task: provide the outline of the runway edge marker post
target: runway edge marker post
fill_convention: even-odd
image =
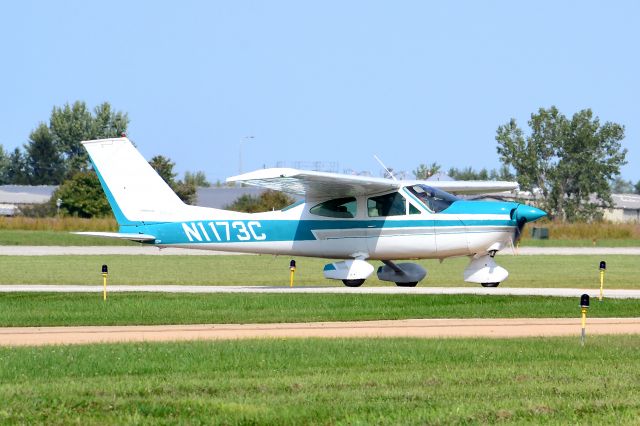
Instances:
[[[586,323],[587,311],[589,307],[589,294],[582,294],[580,299],[581,315],[581,344],[583,347],[585,343],[586,333]]]
[[[296,261],[292,259],[290,262],[290,286],[292,289],[294,280],[294,275],[296,268]]]
[[[103,287],[103,301],[107,301],[107,284],[108,270],[108,266],[105,264],[103,264],[102,267]]]
[[[602,302],[603,298],[604,279],[606,268],[606,262],[604,261],[600,261],[599,267],[600,271],[600,288],[599,301]]]

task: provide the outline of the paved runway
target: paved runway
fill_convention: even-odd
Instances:
[[[575,336],[577,344],[581,329],[580,319],[544,319],[418,319],[373,321],[259,324],[172,325],[150,326],[113,326],[0,328],[0,345],[5,346],[66,344],[82,344],[116,342],[202,340],[223,340],[261,338],[375,338],[401,337],[422,338],[484,337],[497,338],[565,336]],[[587,335],[604,334],[640,334],[640,318],[594,318],[588,320]]]
[[[239,253],[191,249],[167,248],[160,249],[153,246],[141,246],[0,246],[0,255],[22,256],[81,255],[197,255],[201,256],[214,255],[243,255]],[[616,247],[612,248],[602,247],[523,247],[518,249],[517,254],[526,256],[531,255],[640,255],[640,247]],[[502,250],[498,255],[514,255],[513,251],[509,249]]]
[[[353,288],[341,286],[337,287],[294,287],[254,286],[201,286],[179,285],[111,285],[107,287],[109,293],[143,292],[160,293],[262,293],[285,294],[379,294],[460,295],[464,294],[473,295],[502,295],[525,296],[579,297],[585,293],[594,298],[598,297],[600,291],[596,289],[552,288],[518,288],[500,287],[496,288],[470,287],[417,287],[411,288],[391,286],[387,287],[366,287]],[[0,285],[0,293],[25,292],[48,293],[102,293],[103,287],[99,285],[44,285]],[[629,299],[640,299],[640,290],[609,289],[604,292],[606,298]]]

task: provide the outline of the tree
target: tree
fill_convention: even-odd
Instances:
[[[0,185],[4,185],[10,183],[8,176],[9,170],[11,166],[11,162],[10,157],[1,144],[0,146]]]
[[[415,178],[419,180],[425,180],[437,173],[441,170],[441,166],[435,162],[428,166],[421,163],[417,168],[417,169],[412,172]]]
[[[509,181],[514,180],[514,176],[509,172],[508,168],[503,166],[499,170],[493,169],[489,171],[485,168],[477,171],[471,167],[467,167],[463,169],[459,169],[452,167],[446,174],[456,180],[502,180]]]
[[[626,149],[622,149],[620,141],[624,138],[624,127],[615,123],[607,122],[601,125],[598,117],[594,118],[591,109],[582,110],[574,114],[570,121],[553,106],[548,109],[540,108],[537,114],[533,113],[528,122],[531,132],[526,138],[514,119],[498,128],[496,133],[497,151],[504,166],[513,168],[521,188],[530,191],[539,190],[542,196],[541,205],[553,219],[561,221],[596,220],[602,217],[601,207],[610,208],[612,204],[609,182],[619,175],[620,167],[625,164]]]
[[[26,172],[28,176],[29,183],[33,185],[60,184],[64,175],[64,164],[56,147],[52,133],[43,122],[29,135],[29,141],[25,146],[25,151]]]
[[[24,156],[19,148],[15,148],[13,152],[9,155],[9,165],[7,169],[6,174],[7,183],[19,185],[25,185],[29,183],[29,177],[27,171],[26,161]]]
[[[639,194],[640,194],[640,179],[634,186],[634,193]]]
[[[225,207],[225,209],[242,212],[253,213],[269,211],[275,210],[279,210],[291,204],[295,201],[292,197],[280,191],[266,190],[258,196],[252,196],[248,194],[245,194],[239,197],[231,204]]]
[[[611,183],[611,189],[612,193],[616,194],[631,193],[635,193],[635,188],[633,184],[630,180],[628,181],[623,179],[617,176]]]
[[[95,117],[87,107],[85,102],[77,101],[72,105],[66,104],[62,107],[54,107],[51,114],[49,128],[52,134],[58,150],[65,163],[66,176],[72,176],[78,171],[86,171],[89,165],[88,156],[80,142],[84,140],[117,137],[126,132],[129,121],[127,113],[113,112],[109,103],[105,102],[94,109]]]
[[[184,181],[186,184],[190,184],[196,187],[210,187],[211,183],[207,181],[206,177],[204,172],[198,171],[193,173],[186,171],[184,177]]]
[[[178,174],[173,171],[174,165],[176,164],[167,157],[160,155],[156,155],[148,162],[152,167],[169,186],[173,186],[175,182],[175,178]]]
[[[98,177],[94,171],[85,171],[83,172],[78,172],[71,178],[67,180],[53,193],[50,203],[54,203],[58,199],[63,200],[60,209],[61,213],[85,218],[107,216],[111,214],[111,209],[99,181]]]
[[[156,155],[148,162],[154,169],[172,189],[182,201],[188,204],[193,204],[196,200],[196,186],[193,184],[174,180],[177,175],[173,170],[175,163],[165,156],[160,155]]]

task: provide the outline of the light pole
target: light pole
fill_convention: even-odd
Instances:
[[[243,142],[247,142],[251,139],[254,139],[254,136],[245,136],[240,140],[239,149],[239,174],[242,174],[243,165],[243,161],[242,152]]]

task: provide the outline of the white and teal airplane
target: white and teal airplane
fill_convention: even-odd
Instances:
[[[155,171],[127,138],[83,141],[119,225],[119,232],[90,232],[82,234],[138,241],[157,246],[294,256],[320,257],[340,260],[324,266],[324,277],[339,280],[349,287],[360,286],[375,270],[368,261],[378,260],[385,264],[377,269],[377,278],[404,286],[415,286],[428,272],[417,263],[394,263],[398,259],[443,259],[456,256],[470,256],[470,263],[464,271],[464,280],[488,287],[496,286],[508,277],[508,272],[495,263],[494,256],[500,250],[513,247],[524,225],[547,215],[543,210],[512,202],[461,200],[447,191],[466,194],[513,189],[518,185],[510,182],[406,181],[279,168],[259,170],[230,178],[226,181],[260,186],[303,196],[304,200],[278,211],[259,213],[244,213],[184,204]]]

